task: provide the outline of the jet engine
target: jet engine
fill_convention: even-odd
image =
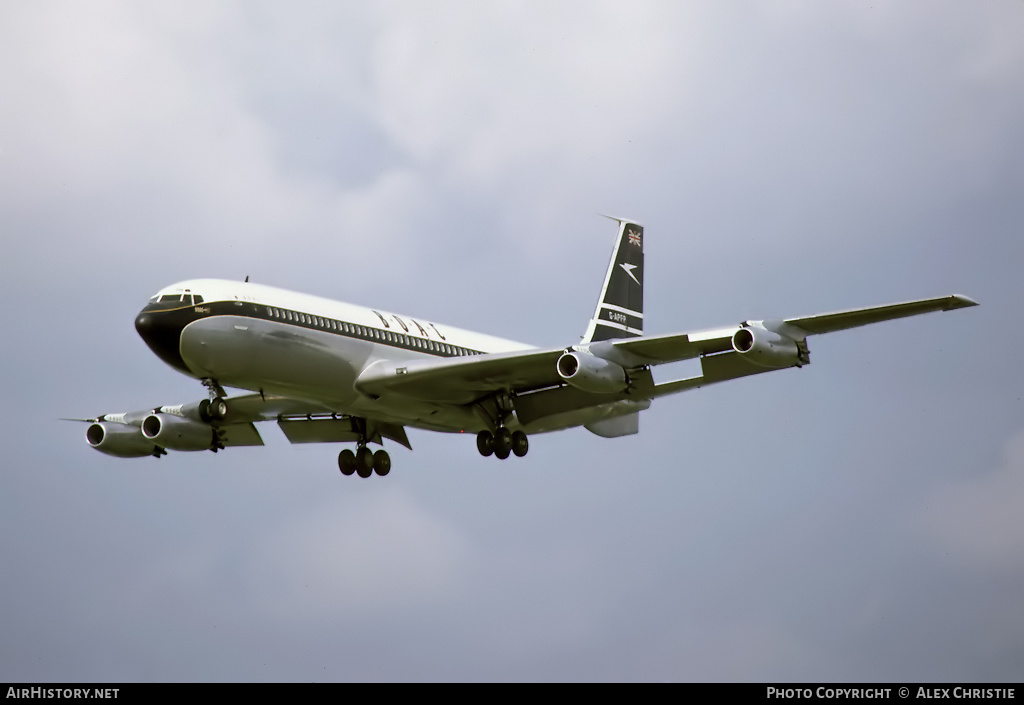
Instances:
[[[796,341],[785,336],[762,327],[752,326],[739,328],[732,336],[732,348],[746,359],[760,366],[772,368],[783,368],[801,364],[806,361],[801,358],[801,352]]]
[[[189,419],[207,424],[223,422],[228,414],[228,403],[222,398],[218,397],[212,400],[208,399],[181,405],[160,407],[157,411]]]
[[[147,416],[142,423],[142,435],[152,443],[164,448],[181,451],[193,451],[206,450],[220,446],[216,431],[208,424],[181,417],[163,413],[154,413]]]
[[[597,393],[613,393],[625,390],[629,383],[625,370],[619,365],[587,353],[575,352],[566,352],[558,360],[556,366],[559,376],[570,385],[585,391]]]
[[[116,422],[103,421],[93,423],[87,428],[86,439],[90,446],[106,454],[117,457],[129,458],[162,455],[162,450],[155,442],[143,436],[138,426]]]

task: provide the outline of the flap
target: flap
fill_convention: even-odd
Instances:
[[[235,446],[262,446],[264,444],[260,435],[253,423],[240,423],[217,427],[220,442],[226,447]]]
[[[359,429],[364,420],[351,417],[332,417],[318,418],[282,418],[278,420],[278,425],[291,443],[357,442],[361,436]],[[382,439],[387,438],[411,450],[411,446],[404,428],[400,425],[365,419],[367,441],[382,444]]]

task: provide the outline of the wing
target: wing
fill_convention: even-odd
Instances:
[[[615,340],[592,344],[589,350],[602,356],[617,357],[628,365],[654,365],[679,361],[732,350],[732,337],[740,328],[753,324],[746,322],[740,325],[698,332]],[[772,325],[785,324],[791,334],[802,340],[808,335],[832,332],[935,311],[946,311],[978,305],[975,301],[959,295],[940,297],[787,319],[752,322]]]
[[[897,319],[937,311],[946,311],[975,306],[979,304],[966,296],[958,295],[951,295],[943,297],[906,302],[859,309],[854,309],[799,318],[787,319],[786,322],[811,334],[818,334],[838,331],[884,321]]]
[[[935,311],[945,311],[978,305],[967,297],[955,295],[795,318],[749,321],[730,327],[687,333],[605,340],[573,348],[619,365],[629,373],[630,388],[606,394],[571,388],[558,374],[556,364],[566,348],[536,349],[520,352],[409,362],[378,361],[365,369],[356,380],[356,389],[369,396],[401,395],[411,399],[466,405],[502,390],[517,395],[516,411],[527,424],[551,413],[560,413],[619,401],[650,399],[710,384],[809,362],[805,340],[808,335],[824,333]],[[785,364],[757,364],[734,348],[733,337],[744,327],[781,338],[792,355],[781,359]],[[654,385],[648,367],[695,358],[701,358],[701,376]]]
[[[702,376],[655,385],[655,396],[661,396],[718,382],[803,364],[810,360],[797,361],[796,365],[765,366],[751,362],[733,347],[733,337],[742,328],[763,328],[774,332],[796,343],[803,354],[807,355],[806,336],[827,333],[938,311],[947,311],[979,305],[970,298],[959,295],[946,296],[793,318],[746,322],[737,326],[686,334],[617,341],[608,341],[607,345],[614,348],[614,352],[605,352],[611,357],[617,357],[626,363],[652,365],[701,357]]]

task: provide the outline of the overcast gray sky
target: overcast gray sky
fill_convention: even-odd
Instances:
[[[1024,677],[1024,428],[1020,270],[1024,256],[1024,2],[824,2],[26,2],[0,0],[0,254],[3,334],[2,488],[0,506],[0,681],[236,680],[1015,680]],[[642,416],[639,436],[606,441],[581,430],[534,437],[525,460],[480,459],[471,438],[411,431],[414,452],[391,446],[394,471],[384,480],[340,477],[333,445],[290,446],[273,425],[263,429],[267,447],[121,461],[88,449],[83,426],[56,420],[198,400],[204,388],[161,363],[134,333],[133,317],[159,287],[201,275],[252,280],[415,315],[543,346],[575,343],[591,314],[615,229],[598,212],[635,217],[647,226],[647,331],[658,334],[962,292],[983,306],[810,339],[813,365],[660,399]]]

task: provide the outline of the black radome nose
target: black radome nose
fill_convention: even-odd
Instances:
[[[135,327],[138,334],[145,340],[152,334],[154,326],[153,316],[147,312],[142,312],[135,318]]]
[[[182,329],[187,322],[173,311],[154,311],[144,310],[137,315],[135,322],[136,331],[150,349],[165,362],[175,368],[187,372],[188,371],[179,351],[179,341]]]

